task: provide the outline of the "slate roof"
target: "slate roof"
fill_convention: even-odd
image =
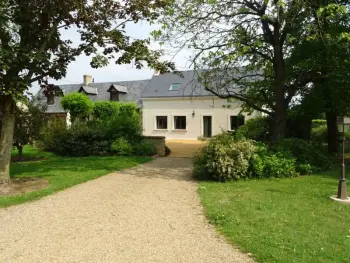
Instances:
[[[97,88],[93,87],[85,86],[81,86],[78,92],[82,92],[83,90],[86,94],[97,95],[98,93]]]
[[[62,90],[64,95],[74,92],[78,92],[81,87],[87,92],[88,97],[94,101],[110,101],[110,93],[106,91],[113,85],[114,85],[118,91],[120,88],[119,101],[124,102],[133,102],[137,103],[140,108],[141,106],[141,94],[146,86],[147,86],[150,80],[139,80],[135,81],[110,82],[100,83],[92,83],[87,86],[83,86],[83,84],[63,85],[58,85]],[[47,113],[61,113],[65,112],[62,108],[60,103],[61,99],[60,97],[55,97],[55,104],[47,106]],[[37,95],[42,101],[46,103],[46,98],[40,89]],[[94,90],[96,93],[91,94]]]
[[[175,74],[171,73],[158,75],[154,75],[147,86],[144,90],[141,97],[144,98],[150,98],[173,97],[192,97],[213,96],[213,94],[208,91],[199,83],[198,79],[198,75],[193,69],[188,71],[182,71],[182,76]],[[170,86],[176,83],[181,84],[180,90],[176,91],[169,90]]]

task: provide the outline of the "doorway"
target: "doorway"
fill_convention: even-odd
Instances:
[[[207,138],[213,137],[212,136],[212,116],[203,116],[203,136]]]

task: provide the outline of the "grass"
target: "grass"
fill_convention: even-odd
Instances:
[[[302,262],[313,263],[334,263],[349,262],[350,254],[350,205],[341,204],[330,200],[329,196],[336,194],[339,171],[333,171],[322,174],[288,179],[254,180],[224,183],[210,182],[201,182],[199,190],[202,204],[209,219],[228,239],[244,251],[252,253],[258,262],[277,263],[298,263]]]
[[[47,187],[43,189],[25,194],[16,196],[0,196],[0,207],[7,207],[11,205],[20,204],[29,201],[36,200],[40,198],[75,185],[97,178],[112,172],[132,167],[151,160],[149,157],[123,157],[119,156],[101,157],[67,158],[55,156],[53,154],[41,152],[32,147],[26,146],[24,150],[24,156],[41,156],[46,157],[49,159],[39,161],[12,163],[11,165],[10,172],[13,177],[35,177],[47,179],[49,183]]]
[[[46,152],[40,150],[30,145],[28,145],[24,147],[23,151],[23,155],[21,155],[25,158],[28,157],[32,158],[36,157],[37,158],[46,158],[55,157],[55,155],[54,153]],[[14,147],[12,150],[12,157],[16,157],[18,156],[18,152],[17,148]]]

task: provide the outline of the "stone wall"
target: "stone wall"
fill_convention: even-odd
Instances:
[[[144,136],[144,139],[147,141],[151,142],[155,147],[157,154],[162,157],[166,156],[165,145],[166,147],[165,141],[165,137],[163,136]]]

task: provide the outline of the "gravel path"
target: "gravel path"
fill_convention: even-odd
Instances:
[[[85,262],[151,263],[182,262],[201,263],[232,262],[253,263],[251,259],[226,243],[206,221],[196,192],[197,183],[191,180],[191,160],[183,158],[159,158],[152,162],[119,173],[113,174],[79,185],[37,201],[0,210],[0,262],[8,263],[23,262],[29,263],[52,262]]]

